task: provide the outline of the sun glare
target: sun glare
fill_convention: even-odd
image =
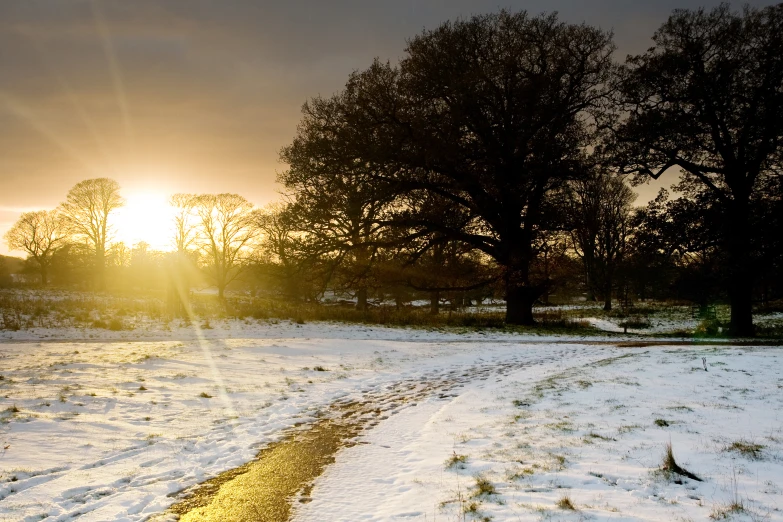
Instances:
[[[115,231],[115,241],[123,241],[129,248],[142,241],[148,243],[151,249],[158,250],[171,250],[173,210],[168,202],[168,196],[162,193],[144,192],[125,194],[125,205],[116,211],[111,220]]]

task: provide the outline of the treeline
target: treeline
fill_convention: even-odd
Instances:
[[[278,177],[287,190],[285,202],[258,211],[237,195],[175,196],[172,202],[178,210],[176,248],[164,277],[181,295],[190,283],[183,279],[189,267],[223,290],[237,278],[292,299],[317,299],[329,290],[351,292],[363,309],[371,296],[393,298],[401,305],[414,295],[431,297],[434,310],[444,297],[456,304],[491,296],[505,298],[507,324],[532,324],[532,306],[553,292],[578,291],[611,307],[613,298],[685,298],[700,302],[725,298],[731,303],[731,332],[751,336],[753,301],[780,298],[783,202],[780,171],[783,140],[783,4],[738,12],[723,4],[712,10],[678,10],[659,28],[648,51],[616,63],[611,33],[589,26],[563,23],[554,15],[501,12],[447,23],[411,38],[398,65],[376,60],[366,69],[353,73],[340,93],[307,101],[294,141],[282,150],[280,159],[290,167]],[[70,193],[60,213],[93,257],[100,282],[107,253],[88,215],[77,215]],[[674,199],[664,192],[646,207],[634,210],[631,183],[641,183],[671,170],[681,174]],[[41,268],[56,255],[20,244]],[[44,231],[54,216],[38,215]],[[111,180],[89,180],[83,183],[112,184]]]
[[[731,331],[739,335],[753,334],[752,306],[759,284],[766,299],[779,290],[781,194],[780,156],[783,137],[783,5],[733,12],[727,3],[712,10],[676,10],[654,35],[651,49],[616,64],[611,34],[591,26],[562,23],[556,16],[502,12],[447,23],[411,38],[399,65],[379,60],[350,76],[343,90],[330,98],[316,97],[305,104],[296,138],[281,154],[290,167],[279,179],[290,190],[293,219],[322,243],[340,245],[354,276],[354,287],[361,290],[372,263],[392,250],[407,253],[407,263],[429,262],[439,267],[442,249],[453,248],[463,261],[471,257],[486,269],[470,279],[472,284],[498,282],[507,304],[506,322],[532,324],[532,305],[550,290],[555,280],[547,266],[560,237],[567,235],[583,263],[588,292],[608,300],[620,276],[629,281],[633,272],[638,295],[661,294],[673,267],[692,276],[676,284],[700,300],[723,294],[731,303]],[[623,176],[638,184],[670,170],[681,171],[677,200],[661,198],[633,217]],[[421,285],[434,289],[450,286],[424,280]]]

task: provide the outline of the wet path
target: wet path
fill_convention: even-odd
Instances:
[[[585,349],[583,345],[560,349],[540,356],[517,356],[499,361],[482,363],[461,368],[424,374],[420,379],[411,379],[364,390],[360,398],[347,398],[333,403],[315,423],[298,427],[281,440],[260,451],[256,459],[240,467],[227,471],[196,487],[182,500],[169,509],[184,521],[283,522],[289,520],[295,503],[309,501],[313,482],[335,458],[339,449],[360,443],[356,438],[364,430],[371,429],[390,416],[423,400],[433,398],[449,400],[459,395],[459,389],[467,383],[501,377],[529,366],[568,360],[573,355]]]

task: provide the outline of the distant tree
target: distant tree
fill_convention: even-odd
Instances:
[[[207,194],[196,196],[194,204],[198,235],[195,243],[200,251],[206,275],[217,285],[219,299],[223,299],[226,287],[240,275],[247,268],[251,244],[258,234],[253,218],[253,205],[243,197],[236,194],[224,193],[215,195]]]
[[[588,113],[603,99],[612,64],[612,35],[592,27],[560,23],[554,15],[534,17],[505,11],[444,24],[411,39],[398,68],[377,61],[368,70],[352,75],[340,97],[340,110],[331,112],[332,117],[304,118],[297,138],[324,143],[313,150],[336,144],[349,149],[345,155],[377,181],[385,181],[404,194],[423,192],[443,198],[467,218],[456,228],[426,210],[407,214],[398,226],[417,232],[440,235],[483,252],[503,269],[508,323],[533,324],[532,305],[545,290],[547,284],[531,280],[530,267],[534,260],[533,244],[541,223],[542,204],[548,193],[578,173],[590,138]],[[313,163],[330,157],[311,155]]]
[[[570,238],[567,232],[560,230],[547,230],[538,234],[533,248],[537,258],[530,271],[535,274],[535,279],[550,283],[545,286],[545,290],[540,299],[543,305],[550,305],[549,298],[555,287],[561,287],[567,283],[573,283],[573,263]]]
[[[727,254],[727,285],[731,306],[731,331],[736,335],[753,335],[752,304],[755,270],[751,254],[752,244],[759,231],[751,226],[751,202],[756,192],[779,186],[769,180],[780,177],[781,153],[783,149],[783,4],[757,9],[747,6],[740,13],[732,11],[729,4],[724,3],[712,10],[675,10],[669,19],[653,36],[655,45],[644,54],[629,57],[618,85],[627,118],[619,128],[617,152],[622,171],[657,178],[671,168],[680,168],[686,179],[699,184],[719,201],[726,215],[722,236],[723,248]]]
[[[132,250],[123,241],[111,243],[107,251],[107,264],[112,267],[121,268],[125,268],[129,266],[131,262]]]
[[[95,284],[94,273],[91,269],[94,258],[94,254],[89,246],[84,242],[68,241],[60,248],[56,250],[52,256],[52,261],[50,269],[51,280],[62,286],[70,286],[75,285],[81,288],[86,289]]]
[[[177,253],[184,254],[190,250],[197,238],[196,227],[196,216],[194,210],[198,203],[198,196],[192,194],[178,193],[171,196],[169,203],[174,210],[173,225],[174,223],[174,234],[172,238]]]
[[[598,296],[603,296],[605,310],[611,310],[614,275],[624,256],[632,211],[632,204],[637,196],[627,185],[623,179],[606,173],[595,172],[588,176],[574,181],[571,185],[570,197],[571,215],[571,234],[574,250],[583,261],[588,300]]]
[[[53,256],[57,250],[64,245],[68,237],[61,214],[55,210],[47,211],[44,210],[24,213],[4,236],[10,250],[21,250],[27,253],[35,264],[40,275],[42,285],[47,285],[49,272]]]
[[[498,280],[498,273],[487,266],[481,252],[472,248],[467,244],[442,237],[425,238],[426,247],[407,256],[409,265],[406,266],[402,273],[408,285],[416,291],[429,293],[430,302],[430,313],[439,314],[442,299],[448,300],[453,308],[463,307],[474,295],[481,295],[489,285]]]
[[[308,256],[303,247],[303,238],[297,226],[291,206],[284,203],[274,203],[254,211],[254,221],[262,238],[256,261],[258,268],[268,280],[267,286],[276,286],[282,295],[289,299],[299,299],[310,293],[306,291],[311,274],[307,273],[312,264],[308,262]]]
[[[105,289],[105,269],[107,248],[111,233],[111,227],[109,221],[110,214],[123,205],[124,201],[120,194],[120,185],[115,181],[108,178],[97,178],[82,181],[75,185],[68,193],[65,201],[60,208],[65,219],[69,230],[72,234],[85,240],[92,250],[94,261],[95,281],[99,289]]]
[[[628,275],[643,296],[648,290],[644,287],[654,284],[657,288],[651,289],[658,296],[674,297],[704,304],[721,296],[720,288],[727,274],[722,268],[726,256],[722,249],[721,232],[725,215],[710,192],[699,190],[693,193],[681,184],[674,186],[682,194],[676,198],[670,198],[668,191],[662,189],[656,198],[643,207],[636,210],[632,219],[633,233],[630,242],[631,257]]]
[[[198,196],[193,194],[179,193],[171,196],[169,203],[174,210],[173,217],[174,233],[171,240],[176,250],[173,254],[169,255],[166,265],[167,275],[167,298],[169,314],[173,316],[181,316],[187,313],[189,305],[189,297],[192,277],[195,267],[196,256],[195,245],[198,238],[197,222],[198,217],[195,211],[198,203]]]
[[[163,264],[164,256],[162,252],[152,250],[149,244],[141,240],[132,247],[130,258],[130,262],[127,272],[127,276],[128,283],[131,287],[146,290],[160,288],[164,280]]]

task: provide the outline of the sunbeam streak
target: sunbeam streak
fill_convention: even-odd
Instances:
[[[117,59],[108,26],[104,19],[98,2],[94,0],[91,4],[96,28],[100,36],[112,79],[113,84],[124,125],[126,136],[128,140],[128,144],[132,149],[135,139],[122,72]]]
[[[13,98],[8,94],[0,91],[0,104],[19,119],[25,122],[31,127],[74,160],[80,164],[89,174],[96,176],[102,175],[102,173],[92,162],[88,160],[73,147],[62,138],[60,134],[42,124],[42,118],[37,115],[32,109],[23,103]]]
[[[84,105],[75,91],[63,75],[59,72],[50,59],[50,55],[38,39],[31,37],[29,39],[31,46],[36,50],[38,59],[45,69],[53,79],[53,83],[57,84],[69,101],[79,119],[83,122],[89,134],[107,165],[111,165],[116,164],[116,160],[110,152],[106,142],[95,123],[93,119],[88,113]]]
[[[170,278],[174,285],[178,296],[196,336],[198,343],[203,355],[204,360],[210,369],[211,376],[218,389],[219,398],[223,405],[226,417],[231,424],[236,423],[238,418],[236,411],[230,398],[227,393],[225,384],[221,374],[214,361],[210,347],[198,322],[198,318],[193,311],[191,304],[186,291],[182,284],[177,284],[179,280],[175,277]]]

